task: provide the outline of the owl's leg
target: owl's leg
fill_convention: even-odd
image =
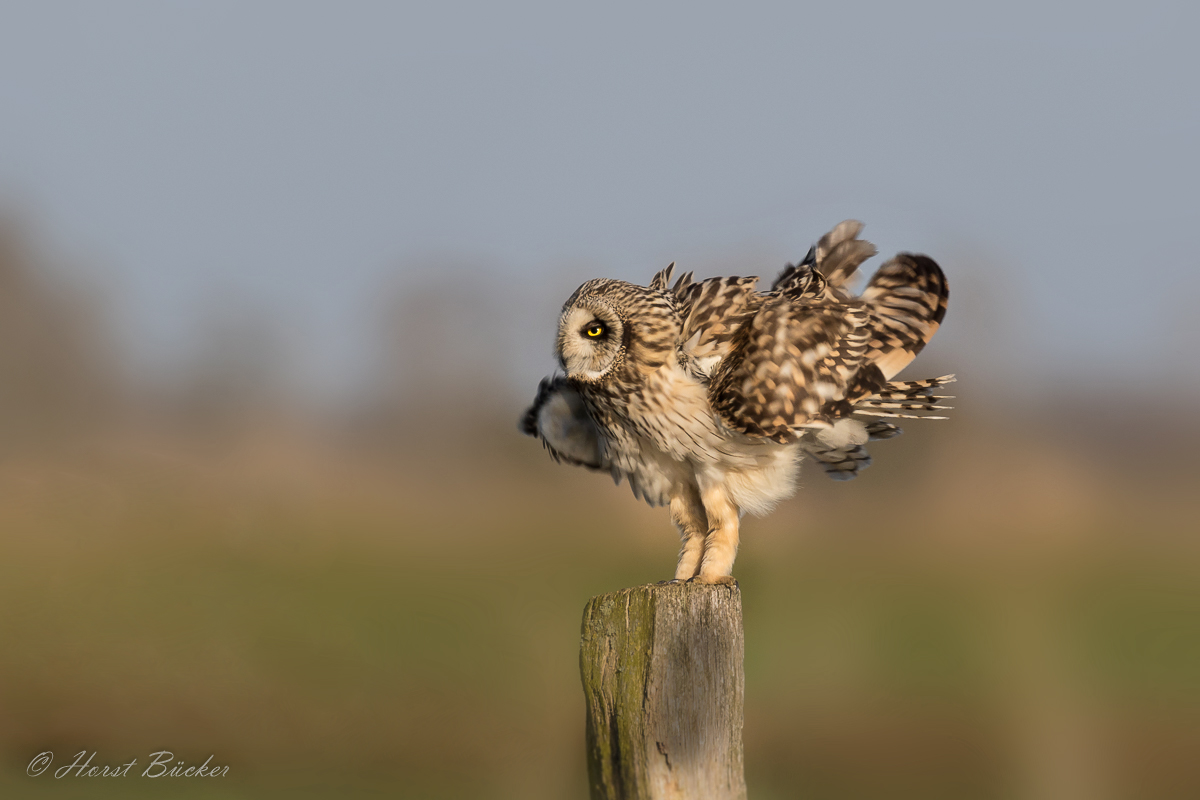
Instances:
[[[670,501],[670,511],[672,520],[679,531],[682,540],[675,580],[687,580],[696,576],[699,570],[704,547],[705,536],[708,530],[708,522],[697,488],[689,484],[682,492],[674,495]]]
[[[699,573],[694,580],[699,583],[714,584],[731,584],[735,582],[731,574],[739,543],[739,509],[729,498],[723,486],[718,483],[701,489],[701,499],[708,519],[709,529],[704,546],[704,551]]]

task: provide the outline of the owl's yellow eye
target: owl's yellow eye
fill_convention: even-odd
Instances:
[[[603,335],[605,329],[603,325],[599,323],[595,323],[585,328],[585,334],[591,338],[597,338]]]

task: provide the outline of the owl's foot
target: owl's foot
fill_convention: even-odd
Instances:
[[[664,586],[662,585],[672,585],[682,583],[683,581],[677,578],[658,582],[654,585]]]
[[[706,585],[718,585],[737,586],[737,581],[731,575],[713,576],[697,575],[689,580],[688,583],[694,583]]]

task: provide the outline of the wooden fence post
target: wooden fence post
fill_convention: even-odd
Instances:
[[[739,587],[682,583],[640,586],[594,597],[585,608],[582,627],[581,672],[587,707],[588,772],[592,800],[745,800],[742,735],[744,691],[742,614]]]

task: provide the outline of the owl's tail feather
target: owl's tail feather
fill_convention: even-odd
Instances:
[[[866,423],[866,430],[868,434],[868,441],[878,441],[893,438],[903,433],[903,430],[895,424],[880,420],[875,420],[870,422]]]
[[[852,407],[852,414],[864,425],[868,442],[889,439],[902,434],[902,428],[886,419],[946,419],[946,417],[927,414],[900,413],[906,411],[932,411],[950,409],[937,401],[953,398],[949,396],[932,394],[941,387],[955,381],[955,375],[945,375],[938,378],[908,381],[892,381],[884,384],[880,391],[861,400]],[[819,439],[804,442],[804,450],[820,463],[828,476],[836,480],[849,480],[857,476],[858,472],[871,464],[871,458],[864,446],[851,444],[835,447],[823,443]]]
[[[805,447],[806,451],[817,461],[821,464],[826,474],[832,479],[841,481],[855,478],[860,470],[871,465],[872,460],[865,447],[860,445],[837,448],[824,447],[816,444]]]
[[[882,390],[855,403],[852,414],[870,417],[890,417],[916,419],[947,419],[943,416],[896,413],[900,411],[929,411],[952,410],[952,406],[942,405],[937,401],[955,399],[950,395],[938,395],[932,394],[937,388],[956,381],[955,375],[947,375],[937,378],[912,381],[893,381],[885,384]]]
[[[949,418],[945,416],[908,414],[890,411],[856,409],[853,413],[856,415],[870,417],[879,417],[909,419],[936,420],[944,420]]]
[[[945,399],[933,397],[918,401],[904,402],[868,400],[861,401],[855,406],[856,410],[917,410],[921,411],[944,410],[951,410],[955,407],[936,404],[936,400]]]
[[[956,377],[953,373],[935,378],[907,381],[892,381],[884,385],[883,390],[875,394],[882,397],[889,394],[901,394],[910,395],[916,393],[926,393],[944,385],[956,382]]]

